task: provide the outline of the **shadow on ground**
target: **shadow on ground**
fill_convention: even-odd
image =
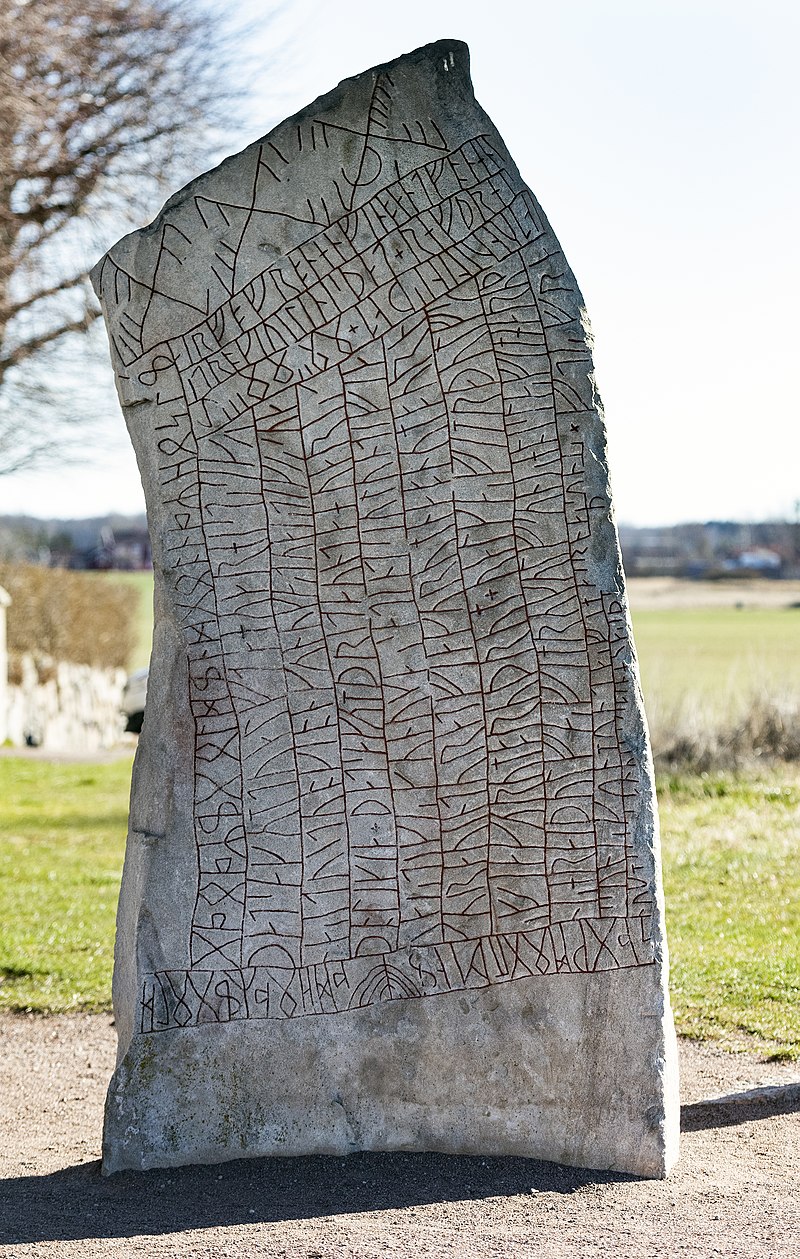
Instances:
[[[568,1194],[588,1185],[635,1179],[623,1175],[570,1168],[522,1158],[491,1159],[433,1154],[394,1154],[358,1153],[345,1158],[319,1157],[243,1160],[228,1164],[101,1176],[98,1161],[70,1167],[45,1175],[25,1176],[0,1182],[0,1244],[154,1235],[247,1223],[270,1223],[354,1213],[401,1209],[424,1204],[522,1195],[545,1191]]]
[[[267,1223],[406,1208],[435,1203],[476,1201],[546,1192],[568,1195],[589,1186],[634,1181],[636,1177],[517,1158],[489,1158],[413,1153],[358,1153],[345,1158],[309,1157],[242,1160],[224,1164],[101,1176],[99,1161],[72,1166],[44,1175],[21,1176],[0,1181],[0,1245],[157,1235],[239,1224]],[[800,1085],[757,1090],[683,1106],[680,1123],[684,1131],[723,1127],[800,1111]]]
[[[800,1112],[800,1085],[793,1084],[784,1086],[769,1086],[736,1094],[681,1106],[681,1131],[690,1131],[731,1126],[767,1119],[775,1116]]]

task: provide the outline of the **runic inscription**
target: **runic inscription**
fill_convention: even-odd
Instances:
[[[194,740],[195,903],[185,964],[145,976],[139,1015],[142,1032],[208,1022],[335,1013],[391,999],[437,995],[540,975],[617,969],[652,964],[652,892],[633,845],[641,771],[620,733],[631,690],[629,633],[619,591],[599,588],[590,561],[591,538],[610,512],[607,495],[587,473],[586,417],[597,423],[579,294],[552,232],[491,128],[447,139],[437,120],[416,110],[386,70],[373,79],[358,126],[313,108],[239,156],[225,196],[191,189],[152,226],[147,276],[107,255],[97,281],[105,302],[120,311],[111,333],[125,401],[151,403],[163,525],[159,557],[172,610],[184,636]]]

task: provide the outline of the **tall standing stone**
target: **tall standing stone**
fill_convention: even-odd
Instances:
[[[582,300],[554,234],[471,90],[466,46],[443,40],[348,81],[170,199],[154,223],[117,244],[92,273],[107,319],[120,397],[144,481],[156,568],[156,624],[147,711],[134,776],[113,988],[121,1051],[107,1103],[104,1167],[108,1171],[264,1154],[403,1149],[526,1155],[659,1177],[678,1148],[675,1049],[665,985],[666,963],[653,787]]]

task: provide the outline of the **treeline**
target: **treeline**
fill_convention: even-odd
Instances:
[[[0,561],[13,561],[58,568],[139,570],[151,568],[151,553],[146,521],[144,514],[129,516],[110,514],[105,516],[77,519],[43,519],[22,515],[0,516]]]
[[[684,577],[713,577],[752,575],[800,577],[800,519],[753,522],[727,521],[692,522],[677,525],[640,527],[622,524],[619,531],[625,569],[629,575],[666,575]]]

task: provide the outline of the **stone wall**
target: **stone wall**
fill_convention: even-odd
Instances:
[[[54,661],[25,654],[16,661],[7,687],[5,713],[5,739],[14,746],[39,746],[54,752],[91,753],[112,747],[119,742],[124,723],[120,712],[125,673],[122,669],[99,669],[86,665]]]

